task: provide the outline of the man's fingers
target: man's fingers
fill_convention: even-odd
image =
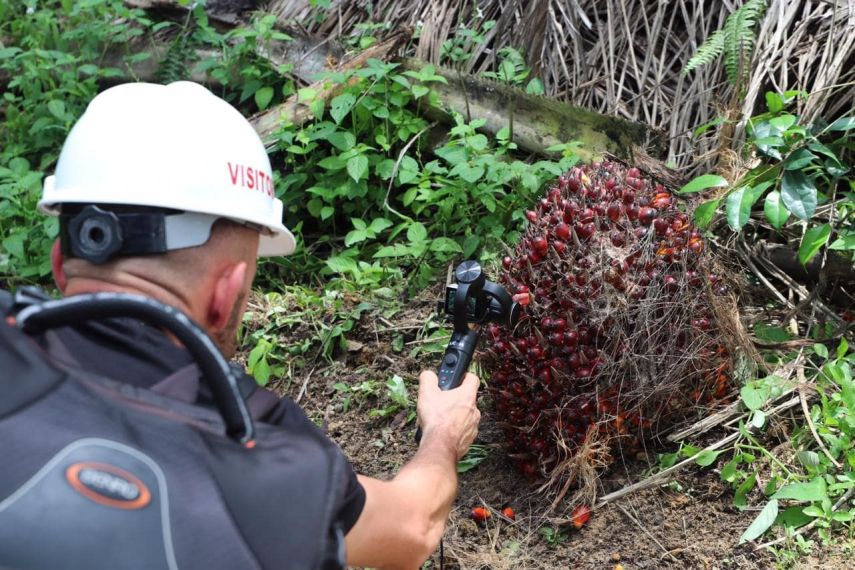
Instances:
[[[471,373],[467,373],[464,378],[462,383],[461,383],[460,387],[475,394],[480,386],[480,379],[476,375]]]

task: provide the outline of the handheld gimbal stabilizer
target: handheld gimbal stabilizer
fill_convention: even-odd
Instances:
[[[447,285],[444,301],[439,301],[439,309],[444,312],[452,319],[454,326],[452,336],[446,349],[438,373],[439,385],[442,390],[454,389],[459,386],[471,362],[480,334],[480,327],[470,328],[470,323],[477,325],[493,322],[510,327],[514,327],[520,315],[520,306],[512,300],[511,296],[502,286],[487,280],[478,262],[470,260],[461,263],[455,270],[456,284]]]
[[[469,260],[459,264],[455,270],[456,283],[446,286],[445,299],[438,302],[438,310],[445,313],[454,323],[453,333],[445,351],[438,372],[439,387],[443,390],[455,389],[460,385],[473,357],[480,335],[480,325],[491,322],[511,327],[515,326],[520,314],[520,306],[512,300],[511,296],[502,286],[487,280],[478,261]],[[416,431],[416,442],[421,440],[421,428]],[[476,329],[470,328],[470,323],[476,325]]]

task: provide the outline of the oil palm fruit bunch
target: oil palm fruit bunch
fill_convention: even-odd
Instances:
[[[606,450],[636,450],[661,430],[726,398],[730,391],[730,366],[716,309],[716,298],[728,297],[726,284],[711,270],[704,238],[692,224],[689,214],[669,190],[635,168],[608,161],[575,167],[559,177],[531,211],[527,211],[528,227],[513,252],[502,260],[501,281],[523,307],[523,317],[513,331],[490,325],[486,332],[486,366],[490,373],[489,388],[510,456],[526,476],[549,477],[595,438]]]

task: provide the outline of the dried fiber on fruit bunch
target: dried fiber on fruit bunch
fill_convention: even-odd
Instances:
[[[613,462],[617,455],[638,452],[653,435],[727,397],[731,391],[729,349],[723,332],[734,326],[722,305],[732,300],[722,279],[710,269],[704,240],[671,192],[637,170],[614,161],[579,166],[560,176],[534,210],[527,212],[528,227],[513,255],[503,259],[502,282],[523,306],[523,317],[513,332],[491,325],[487,330],[486,365],[491,374],[488,384],[510,456],[525,476],[546,479],[558,502],[571,488],[581,489],[590,501],[597,470]]]

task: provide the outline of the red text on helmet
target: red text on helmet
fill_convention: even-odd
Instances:
[[[270,176],[260,169],[253,168],[242,164],[228,162],[228,169],[232,185],[262,192],[272,197],[274,195],[273,186],[273,182]]]

